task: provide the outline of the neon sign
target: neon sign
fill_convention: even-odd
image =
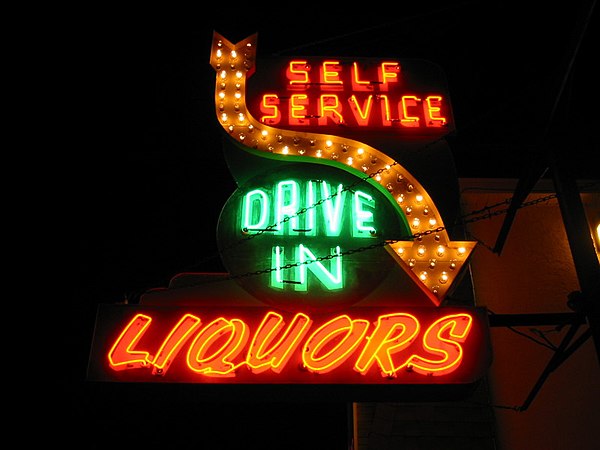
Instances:
[[[262,124],[300,131],[330,131],[338,135],[350,136],[363,134],[365,130],[396,133],[405,137],[422,135],[439,136],[447,133],[453,129],[452,115],[442,74],[436,66],[422,60],[382,60],[370,58],[353,59],[345,58],[326,59],[320,58],[303,58],[286,60],[260,60],[261,68],[248,82],[248,109]]]
[[[287,179],[277,182],[273,188],[274,198],[270,199],[266,189],[256,189],[249,192],[244,196],[243,216],[241,225],[243,230],[249,233],[265,231],[270,223],[276,223],[272,230],[276,235],[296,235],[313,236],[317,234],[317,230],[321,229],[324,236],[339,236],[342,230],[342,222],[344,209],[352,209],[352,219],[349,224],[353,237],[368,237],[376,234],[376,229],[372,226],[375,207],[374,198],[369,194],[360,190],[356,190],[350,195],[344,190],[342,184],[332,185],[328,181],[311,179],[302,184],[296,179]],[[299,223],[301,218],[297,213],[302,204],[320,206],[316,209],[307,210],[303,218],[305,223],[301,227]],[[322,220],[318,228],[315,215],[320,212]],[[274,219],[269,219],[270,209],[274,209]],[[323,203],[317,204],[316,199],[319,195]],[[290,219],[286,225],[284,218]],[[305,197],[305,202],[300,201]],[[273,208],[269,205],[273,202]]]
[[[218,121],[228,138],[222,150],[238,187],[223,206],[216,230],[220,255],[231,279],[223,287],[224,292],[234,286],[261,306],[228,306],[229,296],[221,304],[212,293],[199,288],[177,293],[171,289],[143,296],[140,305],[100,306],[88,374],[89,378],[104,381],[228,384],[309,384],[394,385],[471,384],[482,376],[490,360],[487,320],[483,309],[440,306],[474,250],[475,242],[451,240],[434,201],[415,177],[394,159],[366,142],[374,131],[380,140],[430,142],[441,137],[454,127],[448,97],[437,68],[427,63],[392,59],[299,58],[268,62],[257,72],[254,35],[234,45],[215,32],[210,62],[216,72],[215,107]],[[390,277],[404,284],[389,288]]]
[[[488,338],[483,311],[457,308],[403,310],[363,308],[350,309],[343,314],[311,315],[300,312],[286,313],[264,308],[208,308],[180,310],[159,307],[121,308],[113,306],[102,310],[101,314],[112,315],[119,327],[97,331],[107,338],[93,350],[105,358],[95,358],[91,371],[93,379],[116,381],[147,381],[210,383],[218,382],[267,383],[289,382],[370,384],[375,383],[428,384],[450,379],[454,382],[474,382],[490,360],[485,345]]]
[[[287,164],[279,171],[268,170],[246,181],[227,202],[222,211],[217,231],[217,236],[222,259],[232,273],[251,273],[258,267],[269,268],[264,273],[241,279],[237,282],[262,301],[287,309],[303,306],[314,311],[330,310],[355,303],[378,286],[395,264],[381,244],[387,236],[410,235],[409,225],[377,188],[368,183],[353,187],[355,180],[344,171],[328,166],[312,165],[308,172],[306,164]],[[367,252],[351,252],[355,249],[372,245],[376,247]]]
[[[346,173],[351,179],[343,186],[354,186],[358,181],[378,191],[381,198],[377,207],[391,207],[395,212],[379,214],[380,218],[398,223],[398,227],[378,237],[388,242],[382,247],[388,254],[387,259],[376,255],[372,261],[357,261],[357,266],[374,272],[372,264],[381,264],[381,272],[387,272],[390,263],[396,264],[409,274],[434,305],[439,305],[457,278],[475,246],[475,242],[451,240],[433,200],[415,177],[391,157],[364,142],[372,135],[387,136],[382,130],[369,134],[365,128],[336,126],[332,129],[310,125],[299,128],[285,125],[271,126],[261,121],[260,105],[266,84],[267,88],[294,89],[358,89],[359,81],[368,80],[374,90],[382,88],[390,94],[399,86],[421,99],[434,94],[447,99],[438,69],[430,67],[411,70],[411,62],[403,62],[398,66],[390,60],[381,61],[363,73],[333,64],[316,64],[321,69],[311,69],[285,61],[285,69],[257,70],[258,61],[255,52],[256,36],[251,36],[235,45],[215,32],[210,62],[216,72],[215,101],[217,119],[236,147],[231,153],[233,160],[243,154],[257,161],[255,170],[246,160],[242,163],[235,161],[230,165],[242,168],[233,174],[242,189],[249,183],[257,188],[261,186],[253,177],[262,177],[269,163],[272,171],[281,171],[296,163],[303,165],[306,174],[318,167]],[[218,234],[222,256],[227,269],[234,274],[256,272],[256,258],[252,269],[243,253],[227,254],[232,242],[241,240],[241,229],[234,230],[220,219]],[[280,306],[286,303],[277,298],[277,293],[261,288],[267,283],[244,280],[244,287],[256,295],[266,296],[266,300]],[[356,287],[339,293],[351,295],[356,302],[369,290]],[[222,216],[230,223],[237,223],[229,209],[234,207],[231,201],[225,206]],[[336,255],[335,245],[316,257],[329,258]],[[441,110],[440,117],[452,117],[447,103]],[[261,260],[270,270],[271,254]],[[437,130],[437,138],[444,127],[421,127],[430,130]],[[419,139],[420,133],[411,136],[401,135],[403,139]],[[393,139],[399,139],[398,130],[392,126]],[[271,79],[273,74],[279,74],[279,81]],[[319,72],[317,87],[312,86]],[[359,142],[349,137],[366,138]],[[264,247],[271,248],[265,241],[261,236]],[[362,246],[355,242],[351,248]]]

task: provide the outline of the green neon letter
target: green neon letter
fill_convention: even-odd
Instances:
[[[284,234],[284,225],[283,221],[285,217],[290,217],[288,222],[289,230],[288,234],[299,234],[296,232],[291,231],[299,228],[297,215],[299,199],[298,193],[299,189],[298,183],[292,179],[279,182],[276,186],[276,234]]]
[[[306,246],[300,244],[298,248],[298,256],[300,272],[300,285],[295,285],[296,290],[307,290],[307,269],[309,269],[328,290],[334,290],[343,288],[343,284],[342,257],[339,245],[331,249],[331,255],[336,255],[336,257],[330,259],[332,271],[327,270],[325,267]],[[315,262],[308,264],[303,263],[310,260]]]
[[[341,231],[341,222],[343,210],[345,193],[343,190],[343,185],[339,184],[337,188],[337,193],[332,199],[330,192],[329,186],[326,181],[322,181],[321,192],[322,198],[325,199],[324,204],[323,212],[325,224],[325,231],[327,236],[339,236]]]
[[[316,236],[315,211],[316,196],[315,187],[315,183],[313,180],[309,180],[306,187],[306,210],[304,214],[304,228],[305,230],[303,234],[305,236]]]
[[[368,194],[361,191],[356,191],[354,194],[354,206],[353,210],[354,214],[353,226],[352,231],[353,237],[372,237],[376,230],[372,225],[373,221],[373,212],[368,210],[363,209],[363,206],[367,206],[374,210],[375,203],[372,197]]]
[[[256,189],[247,193],[244,199],[242,227],[248,230],[253,230],[263,229],[267,227],[269,208],[269,201],[267,195],[263,190]]]
[[[272,268],[275,269],[271,271],[270,285],[274,288],[283,289],[283,282],[282,271],[281,266],[283,265],[284,257],[284,247],[276,246],[272,248]]]

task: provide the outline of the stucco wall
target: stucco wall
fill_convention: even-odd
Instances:
[[[551,326],[520,326],[512,330],[506,327],[492,327],[493,360],[489,375],[492,400],[495,406],[498,445],[500,450],[541,449],[596,449],[600,438],[600,375],[598,358],[593,341],[589,339],[550,375],[527,410],[520,412],[509,408],[522,406],[553,354],[553,350],[522,336],[518,332],[542,342],[546,339],[557,346],[569,328]],[[505,215],[501,214],[467,223],[468,238],[480,241],[471,258],[471,270],[476,304],[499,314],[572,312],[567,305],[567,296],[570,292],[580,290],[559,206],[556,197],[521,208],[518,212],[500,256],[492,251]],[[461,204],[467,221],[481,215],[467,216],[471,212],[500,203],[513,195],[515,183],[509,180],[491,182],[484,180],[461,180]],[[600,216],[600,194],[596,192],[582,193],[582,199],[589,221]],[[551,191],[539,184],[526,202],[545,199]],[[587,325],[582,325],[576,337],[587,329]],[[504,205],[490,210],[491,213],[509,206]]]

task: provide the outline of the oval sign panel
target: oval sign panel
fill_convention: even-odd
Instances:
[[[344,170],[322,164],[294,163],[253,177],[234,192],[225,205],[218,223],[217,238],[224,265],[246,290],[266,303],[296,310],[301,306],[324,311],[355,303],[376,288],[395,263],[383,246],[384,240],[403,235],[410,235],[404,216],[399,214],[378,188],[361,180]]]

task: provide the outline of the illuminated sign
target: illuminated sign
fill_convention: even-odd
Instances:
[[[410,235],[410,227],[381,191],[369,183],[351,187],[355,180],[347,172],[325,165],[311,165],[296,163],[276,171],[267,171],[250,179],[233,194],[223,209],[218,227],[218,240],[223,261],[231,273],[250,273],[261,267],[272,269],[264,274],[241,278],[238,282],[263,301],[286,308],[308,307],[320,311],[351,305],[376,288],[395,263],[383,246],[386,236]],[[375,247],[368,251],[350,251],[372,245]]]
[[[222,296],[233,285],[260,305],[235,305],[235,292],[222,303],[214,291],[166,289],[157,295],[145,295],[139,305],[100,306],[88,374],[91,379],[103,381],[262,385],[277,384],[411,385],[470,384],[481,378],[490,361],[488,327],[484,309],[442,306],[473,250],[476,242],[451,240],[431,195],[403,165],[370,143],[376,134],[378,142],[432,142],[454,129],[449,97],[438,67],[422,61],[327,58],[295,58],[269,61],[260,66],[255,53],[256,35],[233,44],[215,32],[210,61],[216,73],[215,106],[218,122],[228,137],[222,150],[238,187],[222,208],[217,227],[218,248],[229,277]]]
[[[407,310],[372,308],[351,308],[344,312],[327,314],[283,313],[268,308],[225,308],[123,307],[106,305],[100,311],[100,318],[112,326],[99,329],[90,370],[91,378],[104,381],[139,381],[202,383],[247,383],[251,384],[276,383],[407,384],[472,383],[481,377],[489,361],[487,323],[484,311],[464,308],[414,308]]]
[[[344,58],[327,59],[319,58],[260,60],[260,69],[248,81],[247,103],[249,111],[261,124],[299,131],[329,132],[345,136],[364,136],[366,129],[371,132],[396,134],[406,138],[410,136],[438,136],[446,134],[454,129],[451,109],[443,75],[438,67],[429,62],[421,60],[397,60],[365,58],[356,59]]]
[[[253,178],[264,177],[267,170],[285,172],[293,162],[303,165],[305,185],[307,175],[328,170],[323,179],[327,181],[342,171],[351,180],[342,185],[341,191],[375,190],[379,192],[377,203],[381,212],[374,213],[372,218],[400,224],[386,233],[378,232],[376,237],[393,261],[409,274],[434,305],[439,305],[452,286],[474,247],[475,241],[451,241],[438,210],[429,194],[413,175],[387,154],[363,142],[348,138],[345,132],[349,127],[335,127],[335,134],[321,134],[318,122],[300,130],[285,124],[268,125],[260,111],[249,110],[251,78],[259,76],[255,51],[256,34],[234,45],[215,32],[210,62],[216,72],[215,104],[218,121],[237,146],[233,158],[243,154],[260,161],[255,169],[243,163],[243,169],[233,173],[240,188],[226,206],[219,222],[218,238],[224,263],[231,273],[255,273],[258,261],[279,274],[283,283],[284,277],[278,267],[306,264],[309,259],[314,264],[322,258],[344,258],[347,268],[359,253],[353,251],[352,258],[345,258],[343,245],[332,245],[319,255],[304,250],[316,244],[307,234],[304,242],[296,239],[295,262],[277,266],[277,255],[264,255],[277,246],[275,239],[264,239],[265,234],[275,237],[282,225],[276,221],[291,221],[301,227],[311,223],[311,215],[319,212],[306,203],[313,199],[304,192],[288,199],[269,193],[271,210],[252,208],[264,214],[251,219],[262,226],[270,220],[268,231],[261,232],[262,258],[254,261],[252,271],[245,263],[250,259],[240,254],[245,245],[231,246],[232,241],[241,242],[245,231],[231,209],[238,210],[243,202],[240,198],[257,189],[248,200],[256,203],[262,189],[284,180],[269,180],[263,183]],[[386,61],[379,62],[374,70],[382,83],[369,83],[393,93],[396,84],[424,96],[425,88],[409,78],[409,72]],[[289,86],[299,90],[305,84],[312,86],[310,71],[294,64],[290,70],[289,60],[280,71],[266,70],[267,74],[279,74],[279,82],[274,82],[272,88],[284,90]],[[340,88],[357,89],[340,72],[334,77],[332,65],[320,65],[318,88],[336,85]],[[240,280],[253,293],[260,292],[268,302],[279,296],[276,289],[263,289],[268,283],[255,278]],[[440,78],[423,75],[431,95],[438,95],[444,88],[430,81]],[[317,268],[325,278],[327,270],[335,284],[335,269],[342,269],[342,264]],[[349,294],[356,302],[361,293],[358,289],[339,290],[337,298]],[[391,259],[375,257],[381,271],[386,271]],[[351,249],[365,247],[365,239],[355,238]],[[367,271],[378,269],[358,261],[356,265]],[[315,207],[326,201],[315,192]],[[336,187],[330,187],[331,205],[335,201]],[[295,283],[299,281],[297,273],[284,278]],[[446,103],[442,117],[450,117],[450,107]],[[362,129],[360,136],[382,135]],[[277,210],[276,197],[284,202]],[[251,244],[247,253],[257,254]],[[334,239],[319,239],[322,245]],[[257,86],[264,89],[265,81],[260,81]],[[298,228],[300,234],[307,233],[306,228]],[[289,246],[284,258],[291,258]],[[348,217],[353,213],[346,207]],[[308,285],[300,280],[303,289]],[[440,127],[423,127],[433,130]],[[276,300],[280,306],[287,304]],[[303,194],[304,204],[299,202]],[[290,202],[297,199],[297,205]]]

